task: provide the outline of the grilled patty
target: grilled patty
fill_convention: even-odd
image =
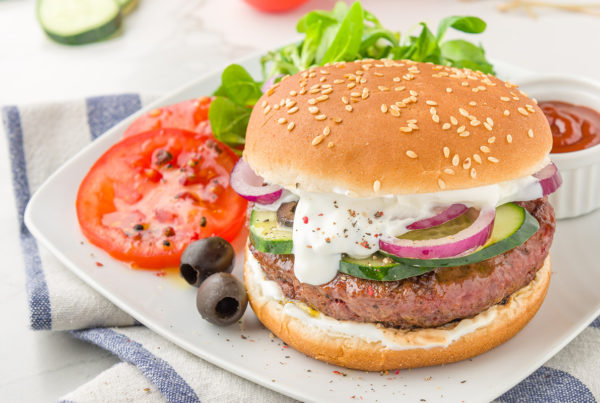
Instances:
[[[301,283],[294,275],[294,255],[278,255],[258,252],[251,246],[251,252],[260,263],[268,279],[278,282],[287,298],[301,301],[331,317],[341,320],[381,323],[386,326],[403,328],[426,327],[436,327],[457,319],[473,316],[493,305],[500,303],[508,296],[529,283],[543,264],[549,252],[555,228],[554,210],[545,198],[532,201],[515,203],[525,208],[539,221],[540,229],[525,243],[505,253],[478,263],[450,268],[439,268],[422,275],[398,281],[381,282],[357,278],[339,272],[331,282],[318,286]]]

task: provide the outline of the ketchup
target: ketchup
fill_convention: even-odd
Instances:
[[[549,121],[553,137],[553,144],[551,153],[562,153],[576,151],[591,147],[600,144],[600,113],[590,108],[559,101],[546,101],[538,103],[540,107]]]

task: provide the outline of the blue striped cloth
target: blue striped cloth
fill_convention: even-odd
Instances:
[[[27,280],[26,284],[30,310],[30,325],[33,330],[69,330],[75,337],[97,345],[114,353],[125,363],[116,366],[65,397],[69,401],[85,400],[90,396],[102,396],[107,401],[123,398],[177,402],[218,401],[250,401],[281,402],[289,399],[222,370],[184,351],[149,331],[74,276],[35,240],[23,223],[24,210],[31,195],[51,173],[71,155],[126,117],[141,108],[149,100],[132,93],[109,96],[93,97],[78,101],[42,105],[8,106],[2,109],[3,127],[8,139],[14,191],[20,226],[20,238]],[[589,346],[600,346],[600,318],[597,318],[588,328],[560,353],[518,385],[497,399],[502,402],[596,402],[600,395],[600,363],[596,354],[590,359]],[[123,389],[102,387],[102,381],[112,380],[111,385],[118,385],[124,381],[130,383]],[[211,386],[214,381],[229,385],[226,391]]]

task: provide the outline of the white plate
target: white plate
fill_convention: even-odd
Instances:
[[[552,252],[553,278],[547,298],[540,311],[527,327],[514,338],[496,349],[470,360],[449,365],[405,371],[386,375],[341,369],[309,358],[285,346],[278,339],[272,340],[249,308],[240,327],[217,328],[202,320],[195,308],[195,291],[176,276],[157,277],[153,272],[135,271],[88,243],[78,227],[74,206],[78,185],[95,160],[120,138],[123,131],[136,116],[131,116],[75,156],[48,179],[32,198],[25,215],[26,224],[34,236],[78,276],[122,309],[154,331],[188,351],[236,374],[269,388],[303,401],[346,401],[353,396],[369,401],[418,400],[435,401],[489,401],[502,394],[523,379],[556,353],[589,324],[600,312],[600,294],[597,290],[600,279],[598,242],[599,238],[600,211],[580,218],[559,222]],[[137,115],[152,108],[211,93],[220,81],[219,72],[206,76],[147,107]],[[497,67],[502,77],[521,82],[529,74],[521,69],[498,63]],[[257,77],[259,72],[258,57],[253,57],[242,63]],[[241,258],[237,261],[236,274],[241,275]],[[237,250],[241,249],[244,240],[238,239]],[[101,270],[94,264],[100,260],[104,265]],[[338,370],[346,375],[336,374]]]

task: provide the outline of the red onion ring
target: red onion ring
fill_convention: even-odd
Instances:
[[[546,166],[532,176],[538,179],[540,185],[544,196],[548,195],[554,192],[561,186],[562,182],[562,178],[559,171],[555,164],[551,162]]]
[[[264,179],[254,172],[247,162],[240,158],[232,170],[230,178],[230,184],[234,191],[247,200],[261,204],[271,204],[280,198],[283,190],[280,186],[274,185],[264,185]]]
[[[416,241],[404,239],[400,239],[393,236],[384,235],[380,238],[379,245],[380,249],[384,251],[400,257],[407,258],[427,259],[453,257],[469,252],[480,246],[484,245],[491,235],[493,227],[495,215],[495,208],[489,208],[480,211],[476,220],[468,227],[458,233],[437,239]]]
[[[465,213],[468,209],[466,205],[462,204],[453,204],[438,214],[434,216],[414,222],[406,228],[410,230],[425,229],[441,225]]]

